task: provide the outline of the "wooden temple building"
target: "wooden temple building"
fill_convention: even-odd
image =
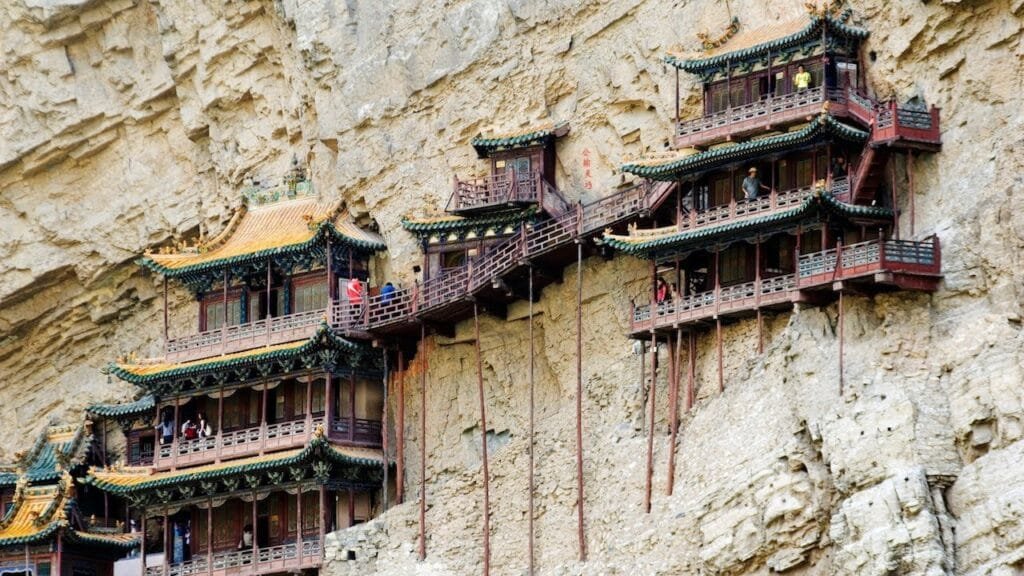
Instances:
[[[16,462],[0,469],[0,574],[24,576],[112,576],[114,562],[138,546],[140,534],[131,533],[121,521],[109,521],[103,498],[96,490],[76,484],[75,478],[81,478],[89,464],[96,459],[90,423],[78,426],[56,426],[47,428],[27,451],[18,454]]]
[[[580,560],[586,560],[583,471],[583,258],[626,254],[650,261],[650,290],[628,309],[628,338],[651,342],[649,406],[653,418],[659,342],[670,350],[670,438],[668,490],[671,494],[683,369],[677,364],[685,337],[689,362],[685,409],[693,407],[696,337],[713,329],[717,337],[718,386],[723,389],[722,324],[756,317],[761,351],[763,315],[805,305],[839,304],[839,367],[842,376],[843,295],[900,290],[935,291],[942,277],[939,238],[915,238],[913,157],[941,149],[938,110],[916,102],[878,101],[866,85],[862,45],[869,31],[851,23],[851,12],[824,9],[792,22],[744,31],[735,20],[726,34],[693,53],[667,56],[669,65],[699,78],[704,101],[695,118],[680,118],[678,87],[672,151],[621,166],[637,180],[596,199],[571,201],[556,173],[558,140],[569,132],[569,124],[552,122],[503,134],[481,135],[471,141],[488,174],[455,181],[444,215],[405,218],[401,225],[418,239],[424,255],[418,280],[408,285],[372,285],[375,254],[387,248],[378,233],[357,226],[340,202],[320,198],[298,165],[277,187],[248,189],[245,204],[219,236],[194,247],[148,252],[140,263],[165,279],[180,282],[195,296],[194,333],[171,336],[165,307],[165,351],[160,359],[118,361],[109,373],[142,389],[138,402],[91,407],[90,414],[125,431],[125,450],[119,464],[92,467],[84,481],[136,522],[142,536],[141,570],[147,576],[248,575],[311,571],[321,567],[325,533],[370,519],[385,507],[393,480],[394,502],[405,500],[405,371],[413,353],[427,366],[430,333],[451,334],[457,322],[474,319],[481,430],[488,430],[478,329],[481,312],[503,317],[510,302],[527,301],[532,336],[534,303],[546,285],[562,281],[565,268],[576,263],[576,420],[577,534]],[[484,572],[489,570],[489,483],[487,440],[482,434]],[[426,557],[426,450],[420,441],[419,556]],[[395,377],[394,448],[388,449],[388,373]],[[530,444],[528,565],[533,569],[533,463]],[[420,438],[426,438],[427,369],[420,369]],[[654,426],[648,435],[646,509],[650,510]],[[530,395],[530,439],[533,430],[533,336],[526,385]]]

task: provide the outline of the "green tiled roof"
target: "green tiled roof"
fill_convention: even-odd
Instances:
[[[326,347],[356,353],[366,352],[368,346],[350,341],[335,334],[326,322],[322,322],[319,328],[308,340],[272,346],[267,349],[258,348],[253,350],[229,355],[222,359],[211,360],[207,359],[187,362],[152,365],[131,365],[111,363],[108,368],[110,373],[125,381],[139,385],[153,384],[177,378],[197,376],[272,360],[280,361],[298,357]]]
[[[790,209],[759,217],[753,217],[719,225],[687,230],[643,241],[628,241],[613,235],[605,235],[604,243],[613,248],[641,258],[653,258],[658,251],[678,248],[691,244],[707,244],[729,235],[748,233],[773,225],[797,221],[813,213],[819,209],[848,218],[891,219],[894,213],[888,208],[846,204],[837,200],[829,192],[822,192],[809,198],[801,204]]]
[[[758,57],[768,51],[778,52],[821,37],[822,26],[827,26],[828,32],[848,38],[860,40],[866,38],[869,34],[868,30],[847,24],[851,12],[848,8],[839,17],[830,16],[811,15],[807,25],[797,32],[731,51],[721,52],[709,57],[701,58],[686,58],[670,55],[665,58],[665,62],[687,72],[698,73],[730,63],[735,64],[746,59]]]
[[[865,142],[868,138],[868,133],[838,121],[827,113],[822,113],[804,128],[793,132],[749,141],[727,147],[713,149],[659,163],[637,162],[625,164],[621,167],[622,171],[655,180],[674,180],[683,174],[709,170],[723,165],[806,144],[825,136],[832,136],[857,143]]]
[[[412,219],[402,219],[403,228],[420,236],[431,234],[446,233],[461,233],[469,231],[477,231],[481,236],[484,230],[515,225],[535,217],[539,211],[535,205],[525,209],[517,209],[466,217],[448,216],[434,218]]]
[[[51,481],[58,479],[62,473],[57,469],[60,458],[73,463],[82,459],[88,447],[86,441],[88,437],[85,427],[81,425],[72,437],[68,438],[66,434],[61,435],[52,433],[57,428],[50,428],[42,432],[38,437],[32,448],[21,458],[16,467],[24,469],[24,477],[33,484]],[[19,478],[19,473],[9,470],[0,474],[0,487],[14,485]],[[56,440],[54,436],[64,439]]]
[[[322,461],[371,468],[382,468],[383,460],[353,455],[370,450],[332,446],[324,436],[316,436],[302,450],[284,452],[277,456],[272,455],[240,459],[236,462],[228,462],[182,470],[160,473],[139,477],[134,473],[120,473],[116,471],[94,470],[82,481],[104,491],[119,495],[137,494],[155,489],[216,480],[242,475],[308,465],[316,461]]]
[[[472,139],[471,143],[481,158],[487,157],[491,153],[498,150],[524,147],[544,143],[549,140],[563,136],[569,131],[569,125],[567,121],[554,124],[516,134],[490,136],[480,135]]]
[[[151,394],[147,394],[135,401],[127,403],[97,404],[92,405],[87,408],[87,412],[93,415],[102,417],[115,418],[125,416],[134,416],[153,411],[156,405],[156,400],[155,396]]]

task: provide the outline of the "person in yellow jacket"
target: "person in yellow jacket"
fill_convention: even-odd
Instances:
[[[811,84],[812,78],[810,73],[806,71],[803,65],[799,65],[797,73],[794,77],[794,86],[797,91],[805,90],[809,88]]]

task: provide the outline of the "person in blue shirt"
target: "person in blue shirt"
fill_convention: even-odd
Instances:
[[[391,302],[395,297],[396,289],[391,282],[386,282],[381,291],[381,299],[383,304],[387,304]]]

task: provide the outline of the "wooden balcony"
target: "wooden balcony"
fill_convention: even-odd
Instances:
[[[183,467],[212,462],[218,460],[258,454],[263,452],[304,446],[317,425],[323,423],[323,418],[313,418],[280,423],[270,424],[234,431],[219,433],[213,436],[188,440],[180,438],[169,444],[161,444],[157,448],[153,465],[157,470]]]
[[[675,148],[700,147],[724,141],[741,138],[803,121],[820,114],[827,102],[830,115],[851,118],[871,131],[871,143],[875,145],[890,145],[935,150],[941,146],[939,110],[933,106],[926,111],[898,105],[895,101],[881,103],[852,89],[829,89],[819,87],[779,96],[771,96],[752,103],[678,123],[676,129]]]
[[[281,573],[298,573],[305,569],[319,568],[322,564],[322,546],[318,537],[312,539],[308,538],[299,543],[290,543],[277,546],[243,550],[218,552],[211,555],[198,555],[191,561],[146,567],[144,576],[192,576],[199,575],[230,576],[251,576]]]
[[[822,86],[778,96],[770,96],[755,102],[732,108],[693,119],[679,122],[676,127],[675,148],[698,147],[746,136],[773,128],[804,121],[809,117],[817,116],[831,93]]]
[[[465,180],[454,179],[454,189],[445,210],[455,214],[467,214],[490,209],[536,204],[546,206],[552,204],[565,204],[557,190],[544,180],[543,174],[538,171],[533,171],[528,174],[515,174],[511,172],[496,173],[484,178]],[[556,207],[555,212],[563,212]]]
[[[242,351],[255,348],[299,340],[311,336],[322,322],[328,319],[328,310],[314,310],[259,320],[239,325],[235,325],[168,340],[165,349],[165,360],[170,363],[194,360]]]
[[[937,237],[924,241],[876,240],[798,256],[798,273],[772,277],[695,294],[653,306],[649,305],[632,306],[630,320],[630,337],[643,338],[651,333],[685,327],[692,329],[707,321],[720,317],[746,315],[759,309],[783,308],[802,299],[808,291],[856,288],[868,291],[894,288],[931,291],[936,289],[940,277],[941,253]]]

